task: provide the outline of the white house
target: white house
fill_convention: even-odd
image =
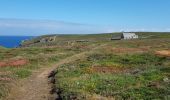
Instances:
[[[139,36],[134,33],[126,33],[124,32],[121,37],[123,39],[137,39],[138,37]]]

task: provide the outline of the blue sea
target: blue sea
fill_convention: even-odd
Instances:
[[[22,40],[25,40],[33,38],[33,36],[0,36],[0,46],[2,46],[8,48],[13,48],[18,47]]]

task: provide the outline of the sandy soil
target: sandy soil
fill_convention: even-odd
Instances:
[[[156,51],[157,56],[158,55],[170,57],[170,50],[163,50],[159,51]]]

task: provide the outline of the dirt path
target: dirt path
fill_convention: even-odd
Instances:
[[[12,88],[11,92],[7,98],[5,99],[8,100],[54,100],[54,96],[52,94],[51,96],[49,92],[51,89],[51,84],[49,84],[48,76],[50,72],[54,70],[60,65],[65,64],[63,63],[68,63],[82,58],[86,56],[85,55],[94,51],[95,51],[95,49],[99,48],[98,46],[97,48],[93,48],[90,52],[84,52],[74,55],[70,57],[68,57],[58,62],[50,67],[40,69],[34,72],[33,73],[29,78],[19,81],[17,86]]]

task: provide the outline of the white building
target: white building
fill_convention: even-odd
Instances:
[[[137,39],[138,37],[139,36],[134,33],[123,33],[121,37],[123,39]]]

